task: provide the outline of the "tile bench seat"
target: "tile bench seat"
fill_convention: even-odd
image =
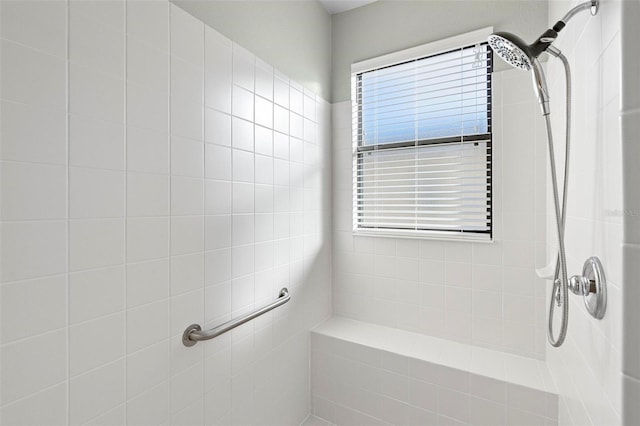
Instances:
[[[311,351],[312,414],[337,425],[389,425],[432,425],[455,424],[491,425],[557,425],[558,411],[558,396],[545,362],[420,334],[334,316],[314,329],[311,334]]]

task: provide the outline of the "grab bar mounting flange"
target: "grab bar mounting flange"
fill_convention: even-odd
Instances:
[[[190,337],[191,332],[196,331],[201,331],[202,329],[200,325],[198,324],[192,324],[185,330],[182,337],[182,341],[185,346],[189,347],[193,346],[198,342],[195,340],[191,340]]]

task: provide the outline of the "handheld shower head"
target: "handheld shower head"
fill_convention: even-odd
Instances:
[[[551,47],[551,43],[557,38],[557,32],[554,26],[554,29],[547,29],[533,44],[528,44],[522,39],[514,34],[506,32],[498,32],[491,34],[488,38],[488,43],[493,50],[499,57],[512,66],[529,72],[533,67],[533,63],[540,55]]]
[[[527,71],[532,71],[533,82],[541,107],[543,116],[550,114],[548,92],[545,75],[542,67],[537,58],[546,49],[550,46],[545,46],[543,50],[540,50],[541,43],[539,38],[533,45],[528,45],[519,37],[513,34],[506,32],[498,32],[488,36],[488,43],[493,50],[499,57],[512,66]]]
[[[492,34],[488,38],[488,43],[493,50],[499,57],[512,66],[527,71],[531,70],[532,64],[532,60],[529,51],[529,46],[519,37],[513,34],[506,32],[497,32]]]

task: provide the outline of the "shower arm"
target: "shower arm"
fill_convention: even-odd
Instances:
[[[571,18],[581,11],[589,9],[592,16],[596,15],[599,9],[599,0],[590,0],[579,4],[570,10],[553,26],[553,30],[556,34],[562,30],[566,25]],[[542,39],[542,41],[552,42],[556,38],[552,36],[549,40]]]
[[[564,17],[560,20],[565,24],[576,14],[583,10],[590,9],[591,15],[593,16],[597,14],[599,7],[599,0],[590,0],[592,1],[587,1],[576,6],[567,12]]]

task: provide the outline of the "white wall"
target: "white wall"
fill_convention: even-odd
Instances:
[[[332,102],[341,102],[350,99],[350,64],[363,60],[486,27],[493,26],[496,31],[507,31],[516,32],[526,40],[533,41],[545,29],[547,16],[547,0],[512,1],[508,0],[455,0],[381,0],[359,8],[333,15],[332,20]],[[498,70],[508,69],[507,65],[497,63]]]
[[[334,192],[334,314],[541,359],[545,357],[545,327],[544,282],[535,277],[535,267],[545,262],[545,181],[545,135],[537,101],[532,89],[529,74],[516,69],[493,73],[493,181],[494,243],[480,243],[353,236],[352,231],[352,170],[351,101],[334,104],[333,112]]]
[[[637,282],[640,275],[640,201],[638,186],[640,179],[638,164],[640,160],[640,77],[640,47],[638,43],[640,36],[640,1],[626,1],[622,3],[621,22],[621,59],[621,85],[624,89],[621,93],[621,118],[624,215],[623,221],[624,235],[623,240],[624,298],[623,361],[623,371],[624,375],[622,416],[624,424],[632,425],[640,423],[640,380],[640,320],[638,306],[640,299],[640,287]]]
[[[55,2],[1,1],[1,45],[1,250],[0,424],[198,424],[268,422],[275,424],[299,424],[309,411],[309,329],[330,314],[330,119],[329,104],[167,1]],[[181,332],[192,322],[212,326],[275,298],[283,285],[290,288],[292,302],[217,339],[188,348],[181,344]]]
[[[175,3],[227,37],[247,48],[304,86],[323,98],[330,101],[332,52],[331,37],[331,17],[317,0],[293,1],[271,0],[267,1],[257,0],[220,0],[212,1],[190,0],[171,0]]]
[[[622,293],[624,286],[622,263],[623,219],[622,166],[622,140],[620,130],[621,90],[621,41],[620,24],[621,2],[604,0],[597,15],[592,17],[587,11],[575,16],[558,38],[556,44],[569,58],[573,75],[573,113],[570,179],[568,197],[566,244],[569,275],[581,273],[583,262],[590,256],[599,256],[606,272],[608,305],[605,318],[599,321],[588,315],[581,298],[570,295],[568,335],[564,345],[557,349],[548,346],[547,357],[560,394],[560,424],[588,425],[593,424],[607,425],[620,424],[622,407],[621,356],[623,338],[622,325]],[[559,60],[549,60],[548,73],[552,103],[553,130],[556,137],[559,161],[563,161],[565,96],[564,72]],[[549,22],[554,23],[577,2],[550,2]],[[549,199],[548,222],[550,243],[555,241],[555,221],[552,211],[553,202]],[[559,323],[559,311],[555,322]]]

